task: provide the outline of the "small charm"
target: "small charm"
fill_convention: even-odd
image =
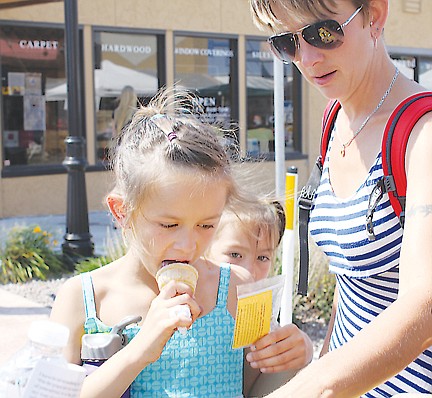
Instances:
[[[342,148],[340,152],[342,157],[345,157],[345,145],[342,145]]]

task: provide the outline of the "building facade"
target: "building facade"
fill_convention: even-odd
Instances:
[[[136,0],[79,0],[78,5],[80,72],[82,76],[80,122],[82,135],[86,143],[87,166],[85,175],[89,210],[103,210],[103,198],[110,188],[110,173],[107,169],[107,153],[113,133],[112,118],[117,99],[124,86],[132,86],[144,105],[162,86],[179,85],[194,91],[207,119],[229,124],[236,122],[235,136],[226,139],[237,141],[244,156],[251,160],[250,165],[258,185],[264,190],[274,190],[275,152],[273,94],[274,81],[273,58],[266,44],[267,36],[252,25],[247,0],[166,0],[162,1]],[[1,85],[0,114],[1,140],[0,217],[49,214],[66,213],[67,172],[62,163],[65,157],[65,138],[69,135],[64,30],[64,10],[62,1],[45,4],[0,10],[0,63]],[[299,186],[304,183],[318,152],[321,118],[326,101],[316,90],[305,83],[295,67],[285,64],[283,82],[286,167],[295,166],[299,169]],[[432,2],[425,0],[391,0],[389,18],[385,31],[385,38],[392,57],[403,73],[432,90],[432,64],[431,33]]]

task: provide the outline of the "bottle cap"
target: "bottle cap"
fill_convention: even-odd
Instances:
[[[90,359],[95,360],[104,360],[109,358],[117,352],[122,348],[122,338],[118,334],[106,333],[97,333],[93,334],[86,334],[82,336],[81,358],[84,360]]]
[[[58,347],[65,347],[68,341],[70,332],[68,328],[61,324],[47,320],[39,320],[33,322],[30,326],[28,333],[28,338],[32,341],[41,344]]]

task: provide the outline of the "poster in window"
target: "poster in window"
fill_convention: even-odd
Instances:
[[[46,130],[46,118],[45,97],[40,95],[24,95],[24,130]]]
[[[19,131],[15,130],[4,130],[3,133],[3,147],[8,148],[14,148],[19,146]]]
[[[41,89],[42,85],[42,78],[41,73],[26,73],[25,76],[25,94],[28,95],[41,95],[42,93]]]
[[[8,75],[8,79],[9,95],[21,96],[25,94],[25,75],[24,73],[16,72],[9,72]]]

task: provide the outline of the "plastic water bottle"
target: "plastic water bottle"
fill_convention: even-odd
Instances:
[[[85,334],[82,338],[81,358],[83,362],[83,366],[86,370],[89,375],[113,355],[125,346],[128,342],[123,334],[125,327],[131,324],[140,322],[143,318],[140,316],[131,316],[124,319],[113,327],[110,333],[103,333]],[[130,388],[128,388],[122,396],[121,398],[130,398]]]
[[[47,320],[34,321],[29,328],[27,343],[8,360],[0,369],[0,398],[53,397],[78,397],[85,375],[85,371],[81,366],[69,364],[63,356],[62,351],[66,345],[69,337],[69,331],[67,327]]]

